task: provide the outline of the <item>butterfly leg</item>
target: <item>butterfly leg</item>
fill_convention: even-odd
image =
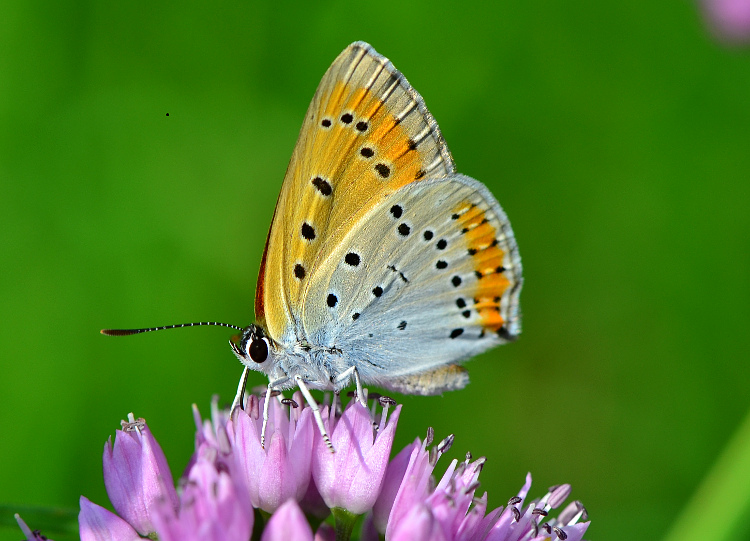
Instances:
[[[367,407],[366,399],[358,372],[355,366],[352,366],[337,376],[334,380],[334,384],[338,384],[347,380],[351,376],[353,375],[355,382],[357,396],[357,400],[364,406]]]
[[[265,437],[269,416],[269,405],[274,388],[288,381],[290,377],[286,376],[269,382],[264,402],[262,427],[261,434],[261,447],[265,450]]]
[[[231,406],[230,413],[238,406],[242,409],[244,409],[244,398],[249,370],[247,367],[244,367],[242,375],[239,382],[236,395]]]
[[[314,418],[323,439],[329,449],[333,453],[335,451],[323,422],[319,407],[301,376],[297,375],[294,379],[301,391],[313,413]]]

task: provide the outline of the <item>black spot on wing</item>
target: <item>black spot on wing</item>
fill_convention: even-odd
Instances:
[[[306,222],[303,222],[301,229],[301,233],[303,237],[307,240],[313,240],[316,238],[316,234],[314,228]]]
[[[354,252],[350,252],[345,256],[344,261],[349,265],[355,267],[359,265],[360,263],[360,256]]]
[[[320,194],[326,197],[330,196],[332,192],[332,188],[330,184],[325,180],[318,176],[313,178],[311,182]]]
[[[375,169],[379,175],[383,178],[387,178],[389,177],[391,172],[390,167],[389,168],[386,164],[380,163],[379,163],[375,165]]]

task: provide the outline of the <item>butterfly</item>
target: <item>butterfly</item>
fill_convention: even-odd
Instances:
[[[222,324],[243,331],[239,343],[229,342],[244,368],[235,404],[242,405],[248,370],[258,371],[269,377],[268,393],[299,387],[311,407],[326,443],[331,446],[310,389],[341,391],[354,380],[359,398],[363,396],[362,383],[405,394],[430,395],[465,387],[470,379],[461,362],[492,347],[515,339],[520,332],[519,297],[523,280],[521,262],[511,223],[490,191],[481,183],[458,172],[437,124],[420,96],[391,62],[366,43],[357,41],[346,48],[326,71],[307,112],[279,195],[261,263],[255,298],[255,323],[243,328]],[[101,331],[107,334],[132,334],[156,329]]]

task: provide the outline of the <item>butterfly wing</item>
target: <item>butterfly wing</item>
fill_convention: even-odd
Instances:
[[[255,311],[257,320],[274,340],[287,345],[309,338],[303,315],[314,274],[325,271],[329,255],[361,220],[386,198],[403,186],[429,178],[446,176],[455,172],[454,164],[435,121],[427,110],[421,97],[387,59],[378,54],[367,43],[357,42],[346,48],[326,72],[308,110],[284,180],[264,252],[256,294]]]
[[[520,331],[518,300],[522,281],[520,258],[509,222],[493,195],[479,182],[455,173],[454,164],[437,125],[420,96],[390,62],[361,41],[348,47],[326,72],[307,113],[281,191],[264,254],[256,297],[256,316],[271,338],[288,347],[298,342],[339,351],[343,366],[356,366],[364,382],[406,392],[423,394],[463,386],[468,380],[458,362],[516,336]]]
[[[431,389],[446,389],[465,379],[454,364],[516,337],[520,331],[519,296],[522,282],[520,257],[510,223],[494,197],[481,183],[462,175],[407,184],[383,198],[352,226],[338,244],[330,250],[309,278],[307,294],[302,307],[302,326],[311,343],[341,350],[358,369],[363,381],[402,391],[425,393]]]

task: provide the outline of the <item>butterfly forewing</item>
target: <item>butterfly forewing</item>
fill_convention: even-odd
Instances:
[[[336,59],[323,78],[307,113],[284,181],[269,235],[256,294],[256,316],[275,340],[286,344],[305,338],[302,311],[308,298],[312,275],[333,271],[328,266],[331,252],[340,245],[352,228],[386,197],[405,185],[451,174],[454,170],[453,162],[435,121],[427,110],[422,99],[390,62],[364,43],[359,42],[351,45]]]

